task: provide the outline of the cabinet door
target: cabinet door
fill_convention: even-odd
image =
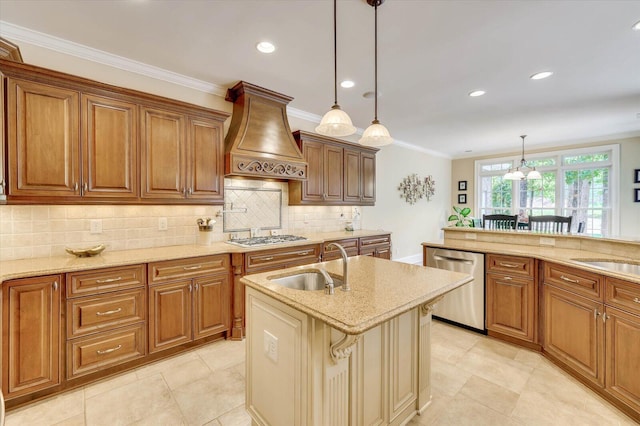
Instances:
[[[533,280],[516,276],[497,274],[487,274],[486,291],[486,301],[487,307],[486,311],[487,329],[512,336],[532,342],[535,340],[534,330],[536,305],[535,300],[535,285]]]
[[[135,199],[138,195],[137,166],[138,162],[137,153],[137,106],[132,103],[91,95],[82,95],[82,121],[83,135],[82,146],[83,168],[82,193],[84,197],[109,198],[113,197]]]
[[[390,260],[391,258],[391,253],[390,246],[384,246],[386,247],[381,247],[377,248],[375,253],[375,257]]]
[[[192,283],[190,279],[166,284],[149,287],[149,353],[155,352],[192,341],[192,314],[191,310],[192,300]]]
[[[187,173],[188,179],[187,190],[188,198],[196,199],[223,200],[224,172],[224,147],[222,122],[195,118],[189,118],[189,139],[187,157]]]
[[[303,154],[308,164],[308,171],[307,180],[302,183],[302,201],[322,203],[325,191],[324,182],[325,165],[324,167],[324,144],[315,142],[304,141],[303,150]]]
[[[141,145],[142,159],[141,166],[142,198],[177,199],[185,198],[186,190],[184,167],[185,159],[184,151],[185,145],[185,116],[165,111],[144,108],[141,112],[142,121],[141,128]]]
[[[60,384],[60,333],[61,277],[57,275],[11,281],[3,283],[3,389],[6,397],[18,396]]]
[[[9,171],[9,194],[16,196],[79,196],[80,174],[79,141],[79,92],[27,81],[8,79],[7,104]]]
[[[324,185],[323,200],[326,202],[335,202],[340,203],[343,199],[343,175],[344,171],[343,148],[333,146],[329,145],[325,145],[323,151],[324,165],[323,169],[324,179]]]
[[[219,275],[214,277],[199,278],[194,280],[195,287],[194,298],[194,319],[195,323],[194,334],[194,340],[203,337],[225,331],[229,329],[230,317],[229,308],[230,304],[229,289],[229,275]]]
[[[601,318],[603,307],[602,303],[584,298],[575,294],[544,284],[544,350],[586,378],[601,386],[604,386],[604,324]]]
[[[362,172],[361,183],[362,188],[361,191],[362,200],[363,204],[369,204],[374,205],[376,197],[375,191],[376,181],[376,171],[375,166],[376,162],[375,155],[367,152],[361,152],[361,168]]]
[[[640,317],[613,308],[607,307],[606,332],[606,391],[630,406],[636,411],[640,411],[640,366],[640,328]]]
[[[350,202],[359,204],[361,201],[361,165],[360,152],[354,150],[344,149],[344,201],[348,203]]]
[[[0,73],[0,201],[5,200],[6,198],[6,187],[5,164],[5,141],[6,143],[5,134],[5,111],[6,103],[4,102],[5,96],[5,90],[4,79]]]

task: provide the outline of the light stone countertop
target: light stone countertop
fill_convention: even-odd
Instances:
[[[444,241],[421,243],[426,247],[444,248],[483,253],[510,255],[529,257],[564,265],[630,281],[640,283],[640,276],[618,272],[581,263],[575,259],[597,261],[595,260],[628,261],[636,263],[640,260],[633,257],[627,257],[593,251],[568,248],[559,248],[547,246],[524,245],[510,244],[482,241],[456,240],[445,239]]]
[[[184,245],[116,251],[109,251],[108,247],[104,252],[94,257],[80,258],[69,255],[41,258],[33,258],[0,262],[0,282],[11,279],[54,274],[136,264],[228,253],[242,253],[258,251],[268,249],[275,249],[321,243],[334,240],[392,234],[387,231],[358,230],[349,232],[343,231],[307,234],[296,234],[307,238],[307,240],[250,247],[244,247],[224,242],[215,242],[210,245]]]
[[[470,275],[365,256],[349,257],[348,264],[348,278],[351,291],[346,292],[337,287],[333,295],[324,294],[324,290],[308,291],[290,289],[271,282],[269,278],[276,278],[324,267],[330,275],[342,277],[343,272],[342,259],[245,276],[240,281],[246,285],[316,319],[323,321],[332,327],[346,334],[357,335],[416,307],[431,301],[448,292],[473,280]]]

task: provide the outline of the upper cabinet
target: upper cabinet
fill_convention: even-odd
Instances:
[[[378,149],[365,147],[336,139],[302,131],[297,131],[293,134],[308,164],[308,175],[306,181],[289,181],[289,205],[335,205],[339,204],[354,205],[375,205],[375,156]]]
[[[223,123],[229,114],[143,93],[115,87],[28,65],[0,60],[0,69],[6,81],[6,101],[2,106],[7,125],[7,160],[0,162],[0,173],[5,164],[7,169],[0,176],[8,180],[6,191],[9,203],[151,203],[223,203],[224,158]]]

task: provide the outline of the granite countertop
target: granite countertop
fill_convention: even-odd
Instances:
[[[391,234],[387,231],[381,231],[360,230],[351,232],[341,231],[296,235],[305,236],[307,240],[251,247],[243,247],[223,242],[215,242],[210,245],[185,245],[114,251],[109,251],[108,247],[104,252],[97,256],[85,258],[77,258],[71,255],[6,261],[0,262],[0,282],[11,279],[78,271],[151,262],[220,254],[229,253],[241,253],[321,243],[334,240]]]
[[[637,263],[638,259],[599,252],[576,249],[551,247],[547,246],[521,245],[509,244],[481,241],[457,240],[446,240],[434,242],[423,242],[422,245],[426,247],[446,248],[483,253],[522,256],[536,258],[540,260],[552,262],[604,275],[635,282],[640,284],[640,276],[597,267],[582,263],[577,260],[610,260],[616,262],[628,262]]]
[[[425,303],[429,302],[450,291],[473,280],[470,275],[364,256],[348,258],[348,277],[351,291],[346,292],[337,287],[333,295],[324,294],[324,290],[308,291],[290,289],[271,282],[269,278],[276,278],[324,267],[330,275],[342,277],[342,259],[245,276],[240,280],[246,285],[314,318],[318,319],[346,334],[353,335],[360,334],[386,321]]]

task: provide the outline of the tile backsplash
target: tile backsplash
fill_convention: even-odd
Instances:
[[[229,234],[223,231],[223,217],[215,217],[224,206],[173,206],[163,205],[145,206],[93,205],[0,205],[0,261],[66,255],[64,247],[85,247],[101,243],[105,244],[108,250],[121,250],[164,246],[197,244],[199,231],[195,221],[199,218],[212,217],[217,221],[214,226],[212,241],[222,241],[229,238]],[[281,192],[281,232],[295,234],[337,231],[343,229],[347,218],[351,219],[353,207],[347,206],[288,206],[288,185],[284,182],[274,182],[251,180],[225,179],[225,187],[244,188],[240,192],[245,196],[252,188],[264,190],[269,193]],[[264,196],[247,196],[243,200],[248,213],[242,225],[252,227],[261,226],[259,211],[268,212],[273,207],[265,204]],[[101,226],[101,233],[91,234],[92,221],[95,227]],[[159,230],[159,222],[166,218],[167,230]],[[239,237],[249,236],[249,232],[240,232]]]

